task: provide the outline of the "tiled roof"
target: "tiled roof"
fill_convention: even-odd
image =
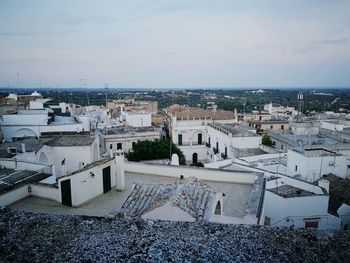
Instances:
[[[199,108],[189,107],[185,107],[177,104],[173,104],[175,105],[172,105],[168,108],[169,112],[175,113],[177,118],[200,118],[204,117],[207,118],[211,118],[214,120],[221,120],[234,119],[235,117],[234,113],[230,111],[218,110],[215,111],[211,110],[206,110]]]
[[[170,202],[191,215],[198,221],[206,220],[209,216],[209,209],[214,201],[217,192],[208,186],[203,182],[194,177],[192,177],[185,180],[178,181],[173,184],[136,184],[131,193],[123,205],[120,212],[126,216],[131,218],[136,217],[140,217],[144,214],[164,205],[165,203]]]

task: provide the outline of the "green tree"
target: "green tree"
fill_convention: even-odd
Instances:
[[[179,157],[179,161],[181,165],[186,164],[186,160],[181,150],[174,144],[168,140],[162,141],[164,140],[154,140],[152,141],[146,140],[144,141],[138,141],[133,147],[132,151],[128,153],[126,157],[130,161],[136,161],[138,162],[144,160],[151,160],[164,159],[171,158],[172,153],[176,153]]]
[[[270,147],[273,147],[274,145],[269,135],[267,134],[265,134],[262,139],[262,144]]]

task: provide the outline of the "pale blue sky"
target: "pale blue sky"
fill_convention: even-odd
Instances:
[[[190,0],[172,1],[143,0],[111,1],[76,1],[72,0],[60,1],[32,1],[0,0],[0,86],[17,85],[29,87],[41,86],[62,87],[81,86],[81,79],[86,79],[88,87],[101,87],[107,82],[112,87],[148,87],[153,88],[198,87],[350,87],[350,1],[324,0],[248,0],[236,1],[232,0],[194,1]]]

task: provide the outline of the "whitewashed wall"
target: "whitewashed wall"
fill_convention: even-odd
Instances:
[[[334,159],[334,156],[322,156],[308,157],[302,154],[292,150],[288,150],[287,169],[287,173],[289,176],[293,176],[297,174],[301,175],[303,180],[310,182],[320,179],[320,169],[321,171],[321,176],[325,174],[332,173],[342,178],[346,178],[349,161],[348,161],[346,156],[336,156]],[[295,171],[295,166],[297,166],[297,171]]]
[[[326,229],[340,229],[340,220],[334,221],[332,217],[328,213],[328,206],[329,196],[325,195],[319,195],[303,197],[288,198],[284,198],[271,192],[267,190],[265,193],[265,203],[264,212],[265,216],[271,218],[271,226],[289,226],[294,225],[295,227],[299,227],[303,228],[305,225],[305,219],[314,218],[319,218],[320,222],[319,224],[319,228]],[[289,221],[287,220],[289,216]]]
[[[207,159],[207,150],[208,148],[204,145],[194,145],[190,146],[178,146],[178,147],[183,153],[186,159],[186,161],[191,162],[192,162],[192,158],[194,153],[197,153],[198,155],[198,161],[203,161]]]
[[[38,184],[30,184],[31,189],[30,195],[52,200],[59,202],[61,202],[61,193],[59,189],[51,186],[42,185]]]
[[[42,155],[46,155],[48,163],[55,165],[55,172],[56,176],[60,176],[64,174],[68,174],[73,172],[81,168],[81,163],[84,162],[84,166],[94,161],[92,158],[93,154],[93,145],[88,146],[54,147],[45,146],[37,152],[37,157],[39,161]],[[65,165],[60,165],[65,158]]]
[[[129,172],[145,174],[149,174],[169,177],[178,178],[182,175],[186,178],[192,177],[196,177],[199,179],[209,181],[215,181],[236,183],[249,184],[253,184],[255,179],[255,173],[245,172],[235,172],[223,170],[210,169],[193,167],[171,166],[151,164],[147,164],[134,162],[125,162],[125,171]]]
[[[125,120],[130,126],[135,127],[148,127],[152,126],[152,114],[150,113],[125,113]]]
[[[29,194],[28,189],[28,185],[26,185],[19,188],[13,190],[4,194],[0,195],[0,207],[2,206],[6,206],[11,204],[28,196]]]
[[[72,206],[79,206],[96,197],[103,194],[103,174],[102,170],[110,165],[111,173],[111,188],[115,187],[116,181],[116,167],[115,160],[113,159],[106,163],[90,168],[92,169],[85,170],[75,174],[58,178],[59,190],[61,186],[61,182],[70,179],[71,181],[71,188]],[[92,178],[91,173],[95,174]]]

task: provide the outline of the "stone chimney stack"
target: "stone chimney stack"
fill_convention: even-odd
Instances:
[[[116,185],[115,187],[117,191],[121,191],[125,190],[125,169],[124,156],[124,152],[121,150],[117,150],[115,153],[115,166]]]
[[[26,152],[26,148],[25,143],[22,143],[21,145],[22,149],[22,153],[25,153]]]

